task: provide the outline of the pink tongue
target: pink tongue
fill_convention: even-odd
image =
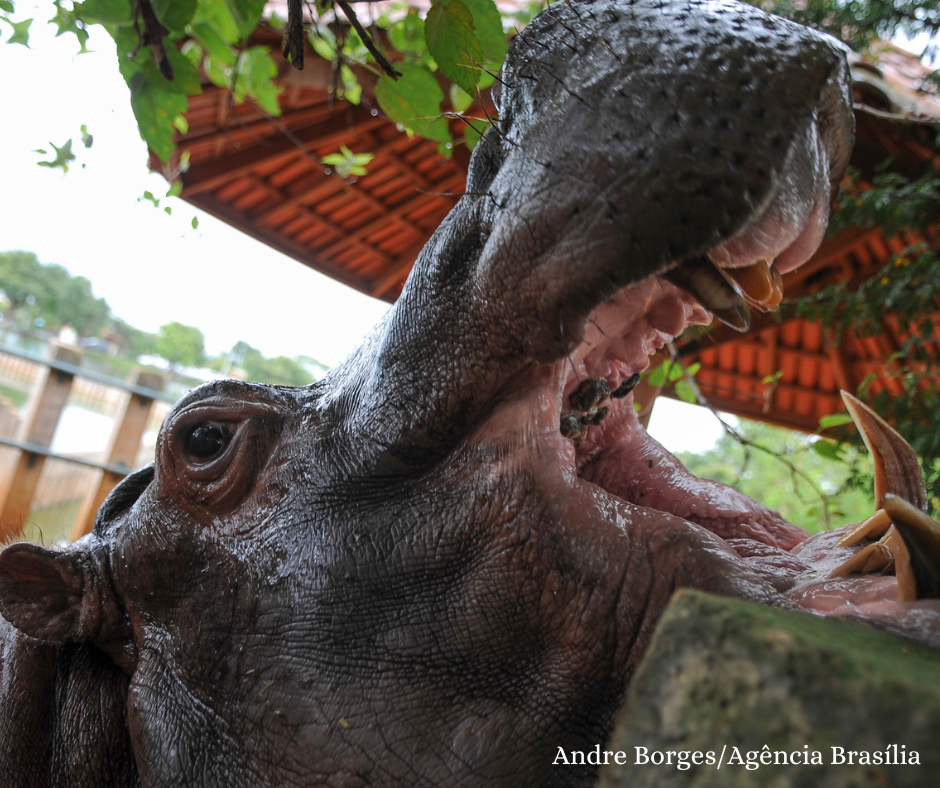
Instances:
[[[639,505],[667,512],[699,524],[723,538],[747,538],[787,550],[806,540],[806,533],[788,523],[778,514],[726,485],[691,475],[675,457],[648,435],[637,420],[630,398],[612,403],[612,412],[603,424],[593,429],[578,448],[579,464],[584,466],[581,476],[619,497]]]

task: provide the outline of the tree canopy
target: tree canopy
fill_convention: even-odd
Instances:
[[[63,266],[55,264],[41,264],[34,253],[22,251],[0,252],[0,291],[5,297],[5,304],[0,305],[5,320],[16,328],[27,329],[39,326],[53,331],[68,324],[82,337],[94,336],[108,325],[111,317],[109,308],[104,299],[95,297],[88,279],[70,274]]]

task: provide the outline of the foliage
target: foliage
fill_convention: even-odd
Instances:
[[[700,454],[682,453],[677,456],[692,473],[728,484],[781,513],[787,520],[812,532],[861,520],[873,513],[873,496],[869,456],[854,448],[847,449],[847,462],[836,464],[812,448],[825,440],[753,421],[739,419],[736,429],[749,444],[743,444],[730,434],[723,435],[712,449]],[[753,445],[764,447],[764,451],[753,451]],[[779,461],[779,457],[785,458],[793,467]]]
[[[156,342],[156,352],[170,363],[172,370],[181,366],[193,367],[201,365],[205,360],[205,353],[204,338],[202,332],[197,328],[173,321],[160,327]]]
[[[889,39],[903,32],[910,38],[920,35],[935,36],[940,29],[940,3],[932,0],[753,0],[751,4],[773,13],[792,19],[798,22],[827,32],[858,50],[865,50],[877,39]]]
[[[212,83],[230,90],[236,101],[250,101],[262,115],[280,115],[277,65],[267,48],[248,41],[251,34],[261,23],[285,29],[285,52],[302,67],[304,36],[317,54],[333,63],[335,92],[358,105],[363,93],[354,68],[370,70],[380,77],[374,95],[386,115],[405,128],[439,142],[442,152],[448,153],[454,141],[446,118],[463,114],[479,90],[490,86],[507,50],[507,28],[525,25],[544,4],[536,0],[502,14],[493,0],[432,0],[423,15],[408,0],[399,0],[366,28],[356,16],[355,3],[335,0],[307,4],[307,19],[263,20],[265,0],[54,0],[50,22],[59,34],[75,35],[81,53],[86,51],[89,25],[101,24],[117,43],[120,70],[130,90],[130,99],[142,137],[165,164],[174,152],[174,133],[186,131],[185,111],[188,97],[200,93],[200,70]],[[935,0],[751,0],[754,5],[826,31],[863,51],[879,38],[935,34],[940,27],[940,3]],[[31,19],[18,19],[13,0],[0,0],[0,19],[9,27],[6,42],[28,45]],[[487,123],[465,119],[465,143],[474,146]],[[67,167],[71,141],[58,148],[48,166]],[[451,83],[451,90],[441,90],[439,75]]]
[[[131,325],[119,318],[114,318],[111,329],[119,339],[125,353],[132,358],[145,355],[151,355],[157,352],[156,348],[157,336],[141,330]]]
[[[101,25],[116,42],[120,72],[126,82],[141,137],[165,165],[171,161],[177,132],[187,132],[185,113],[188,98],[201,92],[200,71],[214,84],[229,90],[237,102],[250,101],[263,116],[280,115],[277,63],[268,48],[248,41],[251,34],[262,22],[265,0],[55,0],[50,21],[60,34],[75,35],[80,52],[86,52],[89,25]],[[402,1],[366,29],[359,22],[352,6],[342,1],[310,4],[316,18],[302,26],[287,24],[287,50],[303,55],[303,41],[290,41],[297,31],[306,36],[316,53],[334,63],[336,91],[356,105],[363,94],[353,65],[380,75],[375,97],[384,111],[402,126],[440,142],[443,153],[448,151],[453,141],[445,115],[464,112],[478,89],[489,86],[506,53],[507,40],[502,17],[493,0],[432,0],[425,19]],[[13,0],[0,0],[0,19],[10,28],[6,43],[28,45],[31,20],[17,18]],[[41,164],[66,169],[74,157],[71,139],[59,146],[50,143],[53,157]],[[439,72],[455,86],[446,103],[435,73]],[[518,22],[532,15],[524,9],[515,15]],[[478,133],[467,135],[475,143]]]
[[[339,176],[345,178],[352,176],[363,176],[367,174],[366,166],[371,162],[374,157],[372,153],[356,154],[344,145],[341,148],[339,153],[326,155],[322,158],[323,163],[334,167]]]
[[[54,264],[41,264],[34,253],[20,251],[0,252],[0,287],[5,297],[4,318],[16,327],[28,329],[34,326],[54,330],[66,324],[71,325],[80,336],[92,336],[104,329],[110,319],[110,309],[105,301],[94,296],[90,283],[85,277],[74,277],[62,266]]]
[[[303,386],[311,383],[327,368],[316,360],[306,356],[291,358],[284,356],[278,356],[274,358],[266,358],[260,351],[243,341],[239,341],[227,354],[217,357],[210,362],[211,367],[226,375],[238,372],[244,379],[256,382],[282,385]]]
[[[650,386],[661,389],[673,386],[677,397],[682,401],[691,404],[696,404],[697,398],[692,383],[692,379],[702,366],[697,361],[687,368],[676,361],[668,359],[656,367],[646,371],[647,381]]]
[[[858,172],[851,172],[831,223],[836,231],[849,227],[881,227],[887,236],[899,234],[916,240],[890,259],[880,272],[851,291],[834,285],[800,299],[786,314],[827,324],[835,337],[846,331],[865,338],[889,332],[885,316],[907,336],[895,353],[885,359],[886,374],[895,379],[899,391],[871,396],[871,378],[864,380],[857,393],[906,436],[919,456],[933,510],[940,509],[940,394],[937,387],[940,365],[932,346],[936,335],[934,320],[940,288],[940,256],[935,248],[915,238],[936,233],[940,216],[940,179],[930,167],[918,178],[909,179],[884,167],[867,184]],[[861,439],[848,429],[839,434],[843,442],[858,444]]]

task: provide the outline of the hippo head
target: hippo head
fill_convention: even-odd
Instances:
[[[767,308],[780,298],[780,274],[805,261],[818,245],[852,142],[847,68],[841,47],[823,36],[738,3],[697,0],[572,0],[549,8],[515,39],[498,83],[499,119],[474,153],[466,194],[423,250],[398,302],[360,349],[319,383],[301,389],[234,382],[209,383],[181,399],[163,425],[153,466],[128,478],[104,505],[92,536],[60,554],[21,544],[0,555],[0,609],[14,627],[49,642],[85,641],[107,654],[126,678],[126,726],[142,784],[223,786],[590,785],[595,766],[552,769],[556,748],[587,749],[604,742],[627,683],[673,590],[682,585],[783,606],[797,606],[791,595],[817,554],[799,553],[807,537],[775,513],[728,488],[690,476],[637,422],[630,393],[651,354],[691,324],[718,318],[743,328],[750,307]]]

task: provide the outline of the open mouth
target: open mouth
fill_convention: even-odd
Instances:
[[[703,527],[723,538],[740,557],[799,605],[820,612],[848,612],[904,602],[938,595],[938,574],[915,555],[912,569],[906,542],[895,530],[886,534],[892,521],[906,520],[905,533],[930,532],[930,519],[915,507],[902,508],[902,502],[884,503],[909,474],[920,472],[912,450],[891,484],[876,492],[876,507],[881,511],[874,526],[852,537],[836,531],[812,538],[763,505],[722,484],[694,477],[640,425],[633,403],[633,391],[654,354],[691,325],[706,324],[715,318],[743,332],[748,329],[750,309],[773,311],[783,298],[782,274],[804,264],[818,248],[826,228],[832,196],[848,158],[841,135],[825,128],[826,111],[822,110],[792,144],[777,188],[743,229],[715,247],[658,275],[623,289],[589,316],[581,343],[560,364],[555,380],[559,431],[570,447],[569,457],[579,481],[593,485],[627,503],[672,514]],[[869,442],[874,422],[857,422]],[[940,546],[926,549],[940,554]]]
[[[775,310],[783,297],[782,274],[808,261],[821,241],[828,219],[831,195],[848,158],[840,135],[827,133],[817,114],[791,144],[777,186],[745,227],[707,252],[674,266],[663,274],[626,288],[591,314],[583,340],[567,359],[568,372],[561,395],[560,432],[573,443],[578,476],[629,502],[673,514],[703,526],[725,539],[746,538],[789,551],[807,537],[768,509],[732,491],[688,474],[677,460],[645,433],[634,412],[632,392],[651,356],[692,325],[709,323],[714,317],[739,330],[748,330],[750,309]]]

